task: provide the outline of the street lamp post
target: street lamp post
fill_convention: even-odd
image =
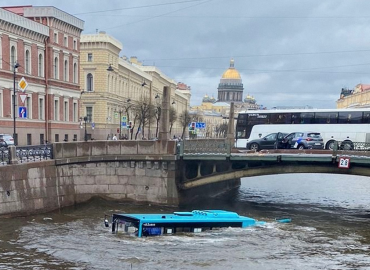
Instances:
[[[19,66],[20,65],[16,62],[14,65],[13,70],[13,138],[16,146],[18,143],[18,138],[16,135],[16,70]]]
[[[122,116],[123,110],[120,109],[120,110],[114,112],[119,113],[119,134],[118,138],[121,139],[122,129]]]
[[[86,115],[83,119],[84,121],[84,125],[85,129],[84,134],[84,141],[87,142],[87,117]]]

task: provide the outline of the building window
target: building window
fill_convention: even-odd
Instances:
[[[30,54],[29,50],[26,50],[25,57],[25,72],[26,74],[30,74]]]
[[[54,33],[54,42],[57,43],[58,43],[58,34],[56,33]]]
[[[88,53],[88,57],[87,61],[90,62],[94,61],[93,60],[93,54],[92,53]]]
[[[44,100],[43,98],[39,98],[38,111],[38,117],[40,120],[44,120]]]
[[[59,64],[58,57],[55,57],[54,62],[54,79],[58,79],[58,66]]]
[[[77,112],[77,104],[75,101],[73,104],[73,121],[76,122],[77,122],[78,117]]]
[[[57,121],[59,120],[59,102],[58,100],[54,100],[54,120]]]
[[[64,138],[64,142],[68,142],[68,134],[65,134]]]
[[[44,134],[40,134],[40,144],[44,144],[45,143],[44,138]]]
[[[27,117],[28,119],[32,119],[32,101],[31,97],[27,97],[25,103],[25,105],[27,109]]]
[[[91,107],[86,107],[86,110],[87,122],[90,123],[92,122],[93,108]]]
[[[68,62],[66,59],[64,62],[64,81],[68,81]]]
[[[41,54],[39,54],[39,57],[38,61],[39,59],[38,68],[38,76],[40,77],[44,77],[43,74],[43,55]]]
[[[77,83],[77,63],[74,63],[73,70],[73,82],[76,83]]]
[[[27,134],[27,145],[32,145],[32,134]]]
[[[16,62],[16,50],[14,46],[11,47],[10,56],[10,60],[11,66],[10,68],[12,71]]]
[[[68,37],[65,36],[64,39],[64,46],[67,47],[68,47]]]
[[[73,49],[76,50],[77,50],[77,42],[75,39],[73,42]]]
[[[90,72],[88,75],[87,73],[87,91],[93,91],[93,76]]]
[[[59,134],[55,134],[55,142],[59,142]]]
[[[64,121],[68,122],[69,120],[69,108],[68,104],[69,105],[68,101],[64,101]]]

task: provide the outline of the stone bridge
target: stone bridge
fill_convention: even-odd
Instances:
[[[279,150],[254,153],[232,149],[226,139],[196,140],[179,143],[175,141],[101,141],[58,143],[52,145],[53,160],[37,161],[0,166],[0,215],[13,214],[23,214],[48,211],[86,201],[95,196],[118,200],[128,200],[167,204],[180,204],[196,196],[212,193],[220,193],[240,185],[240,178],[245,177],[271,174],[294,173],[320,173],[370,175],[368,152],[341,151]],[[349,168],[338,168],[339,161],[344,158],[350,160]]]

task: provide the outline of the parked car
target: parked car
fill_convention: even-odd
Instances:
[[[319,132],[294,132],[289,134],[283,139],[283,143],[287,149],[293,148],[302,150],[303,149],[324,149],[324,144],[323,139]]]
[[[14,140],[12,136],[8,134],[0,134],[0,144],[1,146],[5,146],[14,145]]]
[[[273,133],[269,134],[264,137],[257,139],[252,140],[247,143],[247,149],[258,151],[262,150],[263,149],[271,149],[282,148],[282,141],[287,134],[288,133],[283,133],[277,132],[279,133]]]

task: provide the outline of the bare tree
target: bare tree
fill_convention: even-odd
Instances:
[[[221,124],[216,126],[216,131],[217,137],[225,138],[227,134],[228,127],[229,126],[225,123]]]
[[[153,115],[156,122],[156,131],[155,135],[157,139],[158,137],[159,128],[159,124],[161,117],[161,113],[162,113],[161,109],[161,105],[160,102],[157,102],[157,104],[153,106],[152,110],[153,112],[152,116]]]
[[[177,120],[178,117],[177,114],[176,110],[172,107],[170,107],[169,114],[170,129],[169,132],[171,135],[172,128],[174,124]]]
[[[188,110],[187,109],[181,113],[179,117],[179,121],[182,128],[182,134],[181,136],[183,140],[186,128],[188,127],[192,120],[192,116],[190,115]]]
[[[134,113],[134,126],[136,125],[136,121],[138,121],[138,127],[136,131],[135,137],[135,141],[137,138],[140,131],[143,139],[145,136],[145,127],[149,121],[149,119],[151,115],[150,109],[151,109],[149,105],[148,98],[141,98],[139,101],[135,102],[134,106],[132,106]]]

